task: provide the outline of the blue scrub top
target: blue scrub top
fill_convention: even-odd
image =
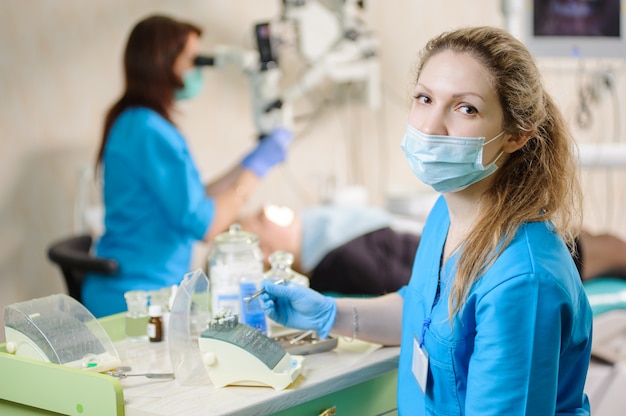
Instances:
[[[450,221],[445,200],[440,198],[428,218],[417,253],[410,283],[399,291],[404,300],[401,353],[399,367],[398,404],[401,415],[522,415],[589,414],[589,402],[583,391],[590,358],[592,321],[592,312],[572,258],[561,238],[553,232],[548,224],[539,222],[522,225],[511,243],[470,291],[465,305],[450,323],[448,315],[448,299],[455,272],[453,266],[456,256],[452,256],[441,271],[440,299],[435,302],[443,249]],[[423,341],[423,346],[429,357],[429,367],[425,395],[413,375],[414,348]]]
[[[88,275],[85,281],[82,292],[84,305],[97,317],[108,315],[126,310],[126,305],[123,295],[125,291],[137,289],[152,290],[178,284],[189,270],[194,241],[202,239],[211,224],[214,214],[214,201],[205,195],[205,189],[184,138],[174,125],[149,108],[134,107],[126,110],[116,119],[109,134],[102,161],[104,185],[103,192],[105,211],[105,232],[96,245],[96,253],[100,256],[117,259],[120,269],[119,274],[115,276]]]

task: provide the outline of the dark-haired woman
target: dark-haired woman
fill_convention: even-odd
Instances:
[[[158,15],[148,17],[137,23],[130,33],[124,55],[125,91],[107,113],[97,164],[102,171],[105,212],[105,231],[95,247],[99,256],[117,259],[120,271],[116,276],[87,275],[82,291],[83,303],[97,317],[124,311],[126,307],[124,292],[135,289],[153,290],[179,283],[189,269],[193,244],[199,240],[209,241],[217,234],[225,230],[235,218],[248,196],[272,167],[284,161],[292,136],[288,130],[278,129],[266,137],[236,166],[209,185],[204,186],[185,139],[174,123],[172,113],[177,100],[193,98],[202,88],[202,72],[194,65],[202,30],[193,24]]]

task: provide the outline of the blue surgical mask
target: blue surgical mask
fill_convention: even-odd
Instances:
[[[406,133],[402,141],[401,145],[411,169],[417,178],[437,191],[443,193],[459,191],[487,177],[495,172],[497,168],[496,162],[503,152],[498,155],[494,161],[485,166],[483,164],[483,147],[502,136],[505,132],[503,131],[487,142],[484,137],[461,137],[434,135],[425,134],[408,124]]]
[[[198,68],[193,68],[183,74],[182,80],[184,85],[183,88],[180,88],[175,91],[175,100],[184,100],[193,98],[198,95],[202,88],[203,84],[203,75],[202,71]]]

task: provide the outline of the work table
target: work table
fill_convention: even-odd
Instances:
[[[0,370],[5,381],[12,380],[10,389],[0,389],[0,414],[16,409],[19,403],[29,406],[27,415],[51,414],[32,407],[38,407],[59,413],[79,416],[102,415],[103,407],[116,409],[107,414],[134,416],[154,416],[178,414],[187,416],[204,415],[216,416],[221,415],[318,415],[334,407],[341,414],[394,414],[396,406],[396,384],[399,347],[385,347],[358,341],[349,343],[341,339],[334,350],[305,356],[302,372],[285,390],[276,390],[270,387],[229,386],[215,389],[208,376],[192,385],[180,385],[178,381],[130,377],[121,379],[36,361],[7,354],[4,345],[0,345]],[[112,339],[124,366],[132,367],[131,373],[171,372],[167,341],[155,343],[145,342],[128,342],[123,335],[123,314],[105,318],[101,321]],[[50,396],[48,401],[38,398],[30,398],[33,394],[22,394],[22,390],[38,391],[47,390]]]
[[[152,380],[140,377],[121,379],[124,392],[126,416],[183,414],[188,415],[266,415],[273,414],[350,387],[393,371],[397,368],[399,348],[380,348],[371,344],[359,342],[347,343],[340,340],[338,347],[331,351],[305,356],[303,370],[293,383],[283,390],[275,390],[269,387],[255,387],[229,386],[222,388],[215,388],[208,378],[199,385],[181,386],[177,381]],[[157,345],[120,345],[118,350],[123,358],[123,364],[133,365],[133,372],[166,372],[171,370],[167,358],[167,344],[162,342]]]

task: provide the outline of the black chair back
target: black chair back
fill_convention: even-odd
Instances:
[[[56,241],[49,246],[48,253],[48,258],[54,263],[58,265],[61,270],[66,283],[69,295],[81,303],[81,290],[83,281],[85,274],[93,272],[99,274],[112,275],[118,272],[118,265],[117,260],[95,256],[91,253],[92,237],[86,233],[82,235],[74,236]]]

